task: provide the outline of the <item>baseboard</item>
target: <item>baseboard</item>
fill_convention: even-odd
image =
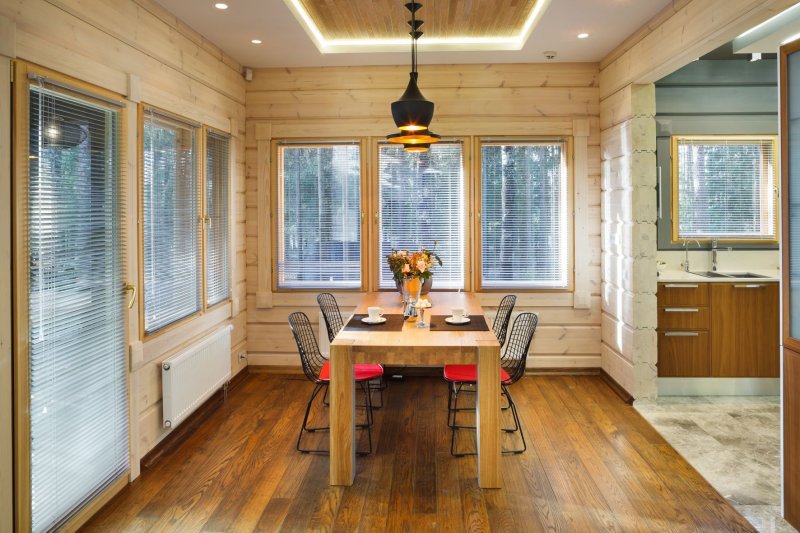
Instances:
[[[657,379],[658,397],[667,396],[780,396],[780,378],[727,378],[723,377],[711,378],[666,378],[662,377]]]
[[[626,404],[631,405],[633,404],[634,398],[630,393],[615,380],[603,369],[599,369],[599,375],[603,380]]]
[[[303,375],[303,370],[301,366],[291,365],[255,365],[249,364],[247,368],[251,373],[258,374],[290,375]]]
[[[597,367],[554,367],[552,368],[530,368],[526,370],[526,375],[530,376],[549,375],[599,375],[601,369]]]
[[[208,418],[224,401],[224,390],[219,390],[194,411],[191,415],[141,458],[140,465],[143,470],[152,468],[161,458],[170,453],[176,448]],[[249,370],[246,366],[229,381],[227,390],[229,394],[249,378]]]

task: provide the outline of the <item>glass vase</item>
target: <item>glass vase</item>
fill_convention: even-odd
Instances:
[[[422,280],[418,277],[412,277],[404,279],[404,295],[409,302],[415,302],[419,300],[422,287]]]

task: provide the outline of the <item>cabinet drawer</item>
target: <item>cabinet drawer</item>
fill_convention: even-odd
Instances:
[[[659,283],[657,297],[658,305],[666,307],[671,306],[706,306],[708,302],[708,283],[693,283],[678,282],[674,283]]]
[[[708,329],[710,320],[709,311],[709,307],[658,307],[658,327],[660,330],[679,329],[688,329],[692,330],[699,329]]]
[[[707,331],[692,331],[683,330],[679,331],[658,331],[658,377],[706,377],[710,375],[709,335]]]

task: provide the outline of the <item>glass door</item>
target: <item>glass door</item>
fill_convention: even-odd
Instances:
[[[31,532],[52,531],[64,525],[106,488],[126,473],[129,466],[128,386],[126,355],[126,314],[122,212],[123,201],[120,150],[122,108],[103,98],[45,77],[27,75],[27,90],[15,93],[26,105],[16,105],[27,117],[27,171],[18,174],[17,209],[25,214],[18,221],[20,241],[17,248],[18,273],[26,273],[27,292],[18,306],[18,317],[27,329],[27,347],[17,355],[26,359],[27,371],[20,386],[27,390],[27,435],[17,447],[28,447],[25,481],[29,483],[28,511]]]
[[[783,232],[782,246],[783,284],[783,350],[782,373],[783,441],[783,478],[784,518],[795,527],[800,527],[800,40],[782,47],[780,51],[780,97],[781,145]]]

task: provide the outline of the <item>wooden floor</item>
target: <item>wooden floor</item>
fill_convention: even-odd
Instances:
[[[453,458],[449,454],[450,432],[446,425],[447,386],[438,378],[420,377],[388,383],[384,408],[376,412],[373,455],[357,459],[357,477],[352,488],[328,486],[328,457],[296,453],[294,446],[311,385],[299,376],[269,376],[255,373],[229,395],[228,401],[182,444],[117,496],[85,528],[89,531],[297,531],[320,530],[351,531],[659,531],[754,531],[751,526],[632,409],[617,398],[598,376],[528,376],[511,388],[519,408],[528,441],[528,453],[502,458],[504,490],[480,490],[477,486],[475,457]],[[473,444],[466,437],[458,443],[469,448]],[[317,439],[326,445],[327,432]],[[324,417],[326,408],[316,410]]]

